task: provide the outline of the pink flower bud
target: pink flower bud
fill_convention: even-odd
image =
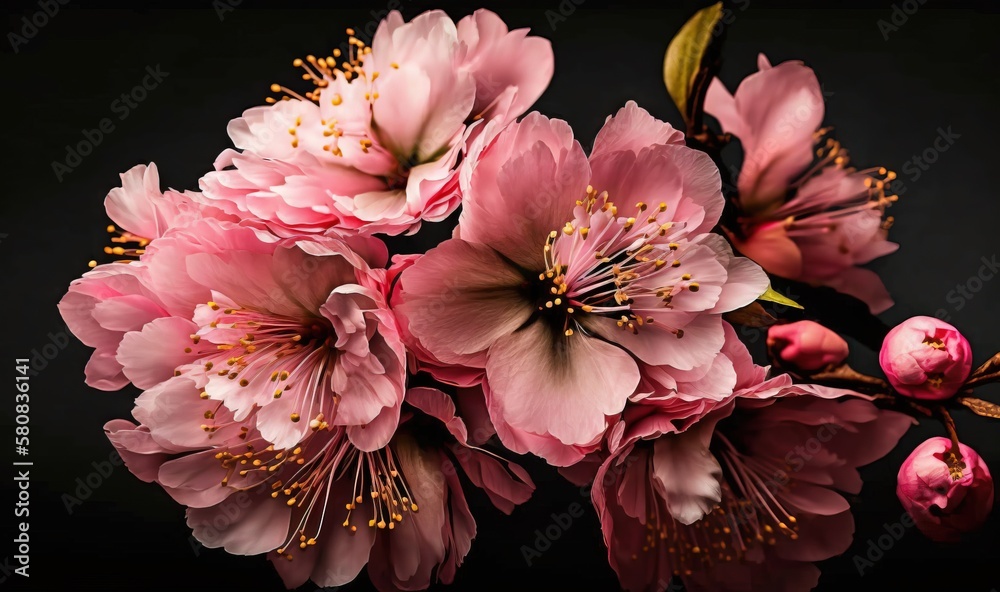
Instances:
[[[880,353],[880,365],[888,380],[899,393],[918,399],[933,400],[947,399],[955,394],[968,377],[972,364],[972,352],[968,341],[954,326],[934,318],[925,316],[917,316],[909,319],[898,325],[887,334]]]
[[[953,542],[958,540],[962,534],[975,530],[985,522],[993,506],[994,496],[993,482],[987,466],[976,452],[963,444],[958,444],[962,459],[956,464],[949,462],[952,443],[948,438],[936,437],[928,440],[918,446],[903,463],[897,477],[897,496],[920,530],[931,539],[944,542]]]
[[[831,364],[839,364],[847,357],[849,350],[847,342],[834,332],[815,322],[809,321],[800,321],[793,323],[773,326],[769,328],[767,343],[780,359],[808,371],[817,370]]]

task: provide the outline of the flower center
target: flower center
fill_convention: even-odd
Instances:
[[[419,511],[390,445],[376,452],[361,452],[351,444],[344,428],[332,427],[325,423],[292,449],[279,450],[261,438],[254,439],[243,448],[231,447],[214,455],[228,473],[221,483],[226,487],[237,474],[244,489],[269,488],[271,498],[280,501],[293,509],[295,522],[288,539],[275,552],[290,560],[294,557],[292,549],[297,545],[300,551],[315,545],[327,520],[337,514],[345,516],[341,525],[353,534],[359,529],[351,521],[353,512],[364,512],[368,517],[368,527],[393,530],[406,514]],[[352,495],[344,504],[346,514],[329,507],[335,482],[350,477],[354,473]]]
[[[794,540],[799,539],[797,519],[781,503],[781,495],[788,485],[787,475],[794,469],[771,459],[751,457],[740,454],[725,437],[716,433],[721,445],[715,453],[725,468],[726,481],[722,483],[722,502],[700,520],[690,525],[683,525],[674,520],[654,488],[650,499],[646,521],[647,533],[642,552],[660,552],[666,554],[677,575],[690,575],[694,569],[711,568],[716,562],[741,561],[755,545],[776,545],[778,535]]]
[[[863,182],[858,183],[853,196],[848,195],[831,203],[829,194],[841,191],[841,187],[826,189],[826,195],[819,195],[822,199],[796,200],[793,195],[785,204],[779,204],[783,223],[787,234],[791,237],[830,233],[838,230],[847,218],[875,210],[884,216],[886,209],[898,200],[899,196],[892,193],[891,186],[897,176],[895,172],[881,166],[858,171],[848,170],[854,174],[863,175]],[[800,189],[806,182],[820,174],[828,167],[847,168],[850,162],[848,153],[837,140],[826,137],[829,127],[816,131],[817,146],[816,153],[818,157],[811,168],[802,175],[793,185],[794,190]],[[892,215],[874,221],[882,231],[888,231],[894,221]],[[755,218],[768,218],[773,211],[752,213],[745,221],[751,221]],[[842,244],[839,249],[843,253],[849,253],[852,245]]]
[[[215,301],[200,306],[195,318],[203,323],[202,330],[190,336],[193,345],[184,349],[186,353],[199,354],[199,363],[209,375],[209,381],[200,397],[231,400],[234,388],[245,389],[251,399],[238,406],[250,411],[268,403],[258,398],[261,393],[274,399],[290,396],[296,397],[297,409],[288,416],[291,422],[299,422],[304,409],[310,412],[310,427],[324,423],[324,417],[335,416],[340,397],[325,388],[325,378],[339,354],[333,346],[337,339],[334,329],[325,318],[296,318],[232,306],[227,307]],[[294,379],[301,376],[301,382]]]
[[[550,311],[560,313],[557,318],[564,319],[566,336],[573,335],[575,314],[596,314],[616,319],[619,327],[636,334],[643,325],[654,322],[654,317],[642,312],[651,305],[660,308],[671,308],[671,301],[681,291],[697,292],[700,287],[691,274],[678,271],[681,266],[681,246],[677,241],[685,229],[686,224],[670,221],[666,215],[667,203],[661,203],[651,210],[645,202],[636,203],[634,216],[619,216],[617,206],[610,200],[607,191],[599,193],[589,185],[585,198],[577,202],[576,218],[561,229],[551,231],[543,247],[546,269],[538,276],[541,288],[538,310],[543,313]],[[640,298],[644,306],[635,306]]]
[[[932,336],[928,336],[923,340],[923,344],[935,349],[941,350],[946,348],[945,343],[940,339]]]

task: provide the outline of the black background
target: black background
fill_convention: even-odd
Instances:
[[[103,393],[84,386],[82,370],[91,351],[71,338],[67,344],[55,306],[67,286],[106,245],[103,197],[131,165],[156,161],[164,186],[191,189],[228,142],[225,122],[263,99],[271,82],[294,83],[293,58],[339,46],[349,25],[362,31],[388,4],[374,1],[318,11],[269,8],[247,0],[221,17],[207,0],[190,9],[110,11],[70,2],[17,51],[2,43],[4,180],[0,224],[3,372],[12,378],[14,357],[37,357],[31,393],[31,580],[0,572],[0,590],[281,590],[282,584],[265,559],[234,557],[213,550],[191,551],[182,510],[154,485],[143,484],[119,467],[68,514],[63,501],[112,451],[100,428],[109,419],[128,416],[134,392]],[[941,127],[961,136],[917,179],[901,171],[906,193],[893,209],[900,252],[874,263],[898,303],[882,317],[889,325],[916,314],[945,314],[968,335],[979,362],[1000,348],[999,282],[972,280],[986,260],[1000,254],[996,175],[998,26],[998,11],[988,3],[965,5],[929,0],[885,38],[877,22],[893,18],[893,3],[879,0],[854,10],[742,0],[734,8],[722,75],[730,87],[755,68],[757,51],[767,52],[773,62],[800,58],[816,69],[827,94],[827,119],[859,165],[885,165],[900,172],[909,159],[931,147]],[[606,117],[630,99],[676,125],[680,120],[661,83],[661,61],[668,39],[701,3],[686,1],[667,11],[587,0],[539,0],[528,5],[488,3],[512,28],[528,26],[554,42],[556,77],[535,108],[570,122],[586,148]],[[960,545],[936,545],[912,528],[860,577],[853,560],[903,514],[894,493],[897,467],[917,443],[944,430],[930,421],[912,429],[895,452],[864,470],[865,489],[852,503],[857,521],[856,542],[844,556],[824,562],[819,590],[878,589],[990,591],[1000,586],[995,564],[1000,554],[1000,512],[995,512],[985,528]],[[520,551],[571,504],[589,501],[541,463],[526,461],[541,488],[509,519],[492,509],[476,491],[471,498],[481,532],[452,590],[560,589],[617,590],[593,513],[578,520],[529,568]],[[961,437],[1000,472],[999,424],[961,411],[956,415]],[[58,181],[51,166],[107,116],[116,126],[81,164]],[[169,74],[123,121],[110,104],[140,82],[149,65]],[[443,7],[457,20],[479,5],[401,0],[407,19],[428,8]],[[38,4],[7,5],[4,32],[19,31]],[[402,250],[419,250],[449,234],[446,226],[427,225],[420,241],[396,243]],[[0,560],[14,554],[10,510],[3,510]],[[861,369],[877,370],[875,354],[855,343],[852,359]],[[13,504],[12,468],[0,469],[5,493],[0,505]],[[12,434],[13,397],[3,398],[4,434]],[[969,299],[952,290],[971,281]],[[367,590],[364,575],[347,590]],[[997,400],[997,386],[979,394]],[[750,331],[745,336],[760,346],[761,336]],[[15,459],[4,445],[4,465]]]

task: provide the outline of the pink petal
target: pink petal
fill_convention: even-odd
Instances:
[[[607,425],[606,417],[620,412],[639,381],[639,373],[636,364],[626,352],[605,342],[580,334],[568,338],[556,333],[542,321],[499,339],[490,350],[486,371],[493,398],[500,413],[499,419],[518,429],[540,434],[549,434],[566,444],[587,445],[604,431]]]
[[[315,566],[312,571],[311,578],[316,585],[324,587],[343,586],[353,581],[368,562],[378,531],[368,525],[369,516],[362,512],[351,512],[349,526],[357,527],[357,531],[352,533],[349,527],[342,526],[345,517],[342,505],[338,513],[330,518],[336,518],[336,523],[330,525],[329,531],[324,530],[324,534],[330,533],[321,543],[322,547],[314,551],[319,555],[315,560]],[[334,500],[352,499],[351,481],[342,479],[337,481],[329,496]]]
[[[684,145],[684,134],[667,123],[656,119],[634,101],[629,101],[616,114],[607,118],[604,125],[598,133],[593,145],[591,159],[603,154],[621,151],[627,151],[637,154],[647,147],[658,144]]]
[[[104,426],[105,433],[128,468],[136,477],[145,482],[153,482],[161,465],[170,457],[171,451],[164,448],[153,440],[147,428],[139,427],[129,421],[119,419],[107,422]]]
[[[210,508],[191,508],[187,510],[187,523],[196,539],[209,549],[222,547],[229,553],[239,555],[256,555],[268,552],[278,547],[284,542],[288,532],[291,509],[284,503],[276,502],[266,495],[254,496],[249,506],[245,507],[234,513],[231,509],[232,503],[228,500]],[[215,524],[226,524],[226,528],[217,528]]]
[[[830,287],[861,300],[867,304],[872,314],[879,314],[886,311],[894,305],[894,301],[877,273],[867,269],[852,267],[842,271],[834,280],[826,282]]]
[[[790,279],[799,279],[803,271],[803,256],[796,243],[788,237],[782,223],[774,223],[753,229],[748,237],[744,239],[729,234],[734,244],[739,251],[757,263],[770,273]]]
[[[122,366],[123,372],[136,387],[143,389],[147,389],[174,376],[175,369],[195,361],[202,355],[191,350],[197,346],[192,342],[191,336],[199,331],[197,325],[189,320],[179,317],[162,317],[147,324],[139,331],[132,331],[124,335],[116,359]]]
[[[571,219],[575,202],[583,196],[590,177],[589,164],[581,146],[573,138],[572,130],[564,121],[548,119],[537,113],[533,113],[505,128],[491,124],[470,149],[461,174],[461,184],[464,197],[460,226],[463,240],[493,245],[521,266],[534,270],[544,270],[542,250],[547,234]]]
[[[703,420],[687,431],[680,434],[661,437],[655,441],[652,466],[654,483],[665,501],[668,510],[679,523],[690,525],[701,519],[721,501],[722,493],[721,486],[722,468],[708,448],[716,422]]]
[[[440,421],[444,426],[459,443],[466,444],[468,437],[467,429],[461,418],[457,417],[455,404],[449,396],[437,389],[425,387],[416,387],[408,390],[406,394],[406,402],[428,415]]]
[[[725,342],[722,319],[718,315],[673,313],[658,316],[653,324],[646,324],[635,334],[618,327],[615,319],[604,317],[594,317],[586,320],[586,328],[607,339],[618,344],[646,363],[653,365],[667,365],[680,370],[689,370],[711,363]],[[683,329],[683,336],[679,337],[670,330]]]
[[[456,355],[471,354],[484,350],[501,337],[510,334],[531,316],[532,307],[519,290],[525,278],[489,247],[452,238],[431,250],[403,274],[404,302],[396,308],[408,321],[410,330],[433,355],[446,362],[456,360]]]

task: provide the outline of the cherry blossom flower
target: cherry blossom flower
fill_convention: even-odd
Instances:
[[[520,29],[512,31],[492,12],[480,10],[455,24],[443,11],[425,12],[408,23],[394,10],[380,24],[369,48],[351,33],[349,54],[296,60],[316,89],[303,95],[275,84],[271,90],[285,93],[285,99],[248,110],[228,126],[231,139],[242,152],[227,150],[218,157],[213,171],[201,180],[205,201],[243,219],[264,225],[283,236],[332,230],[395,234],[417,231],[422,221],[442,221],[457,208],[461,198],[455,170],[466,142],[483,120],[505,124],[520,115],[542,94],[553,74],[553,56],[549,42]]]
[[[891,217],[883,221],[884,209],[898,198],[888,191],[895,174],[882,168],[859,170],[849,167],[846,151],[834,139],[824,139],[827,129],[820,129],[825,111],[822,90],[812,70],[796,60],[773,66],[762,54],[758,61],[759,71],[743,80],[733,95],[715,78],[707,91],[704,110],[719,120],[724,131],[739,138],[743,149],[743,163],[737,179],[737,202],[740,212],[738,227],[727,230],[737,249],[773,274],[805,282],[828,286],[866,301],[873,313],[883,312],[893,303],[877,274],[857,266],[895,251],[899,246],[886,240]]]
[[[664,397],[665,402],[637,404],[609,434],[609,453],[597,471],[591,497],[601,519],[610,561],[625,589],[632,591],[657,591],[678,574],[689,590],[772,590],[805,591],[815,586],[819,572],[812,563],[845,552],[852,540],[853,522],[847,501],[837,492],[857,493],[862,485],[857,469],[889,452],[912,422],[906,415],[881,410],[846,391],[810,385],[793,385],[787,374],[766,379],[767,370],[756,366],[730,329],[727,351],[739,378],[732,396],[692,411],[698,421],[678,422],[678,396]]]
[[[708,156],[683,146],[683,135],[630,102],[599,133],[589,160],[565,123],[534,114],[502,130],[492,124],[477,140],[461,173],[465,202],[456,237],[437,246],[403,272],[400,281],[402,303],[395,307],[422,348],[442,363],[474,366],[484,360],[484,387],[491,416],[503,443],[514,451],[538,453],[554,464],[569,465],[599,444],[609,416],[620,413],[641,380],[639,363],[685,371],[711,364],[724,343],[722,313],[751,303],[768,286],[765,274],[749,260],[734,256],[723,238],[707,232],[716,224],[723,205],[719,173]]]
[[[341,586],[354,580],[367,563],[369,576],[379,591],[426,589],[434,580],[450,584],[476,536],[476,525],[465,498],[459,469],[473,486],[483,489],[497,508],[507,513],[530,497],[534,486],[525,471],[467,443],[467,428],[448,396],[433,388],[410,389],[400,428],[384,446],[373,450],[358,449],[344,428],[320,422],[292,446],[282,448],[261,437],[252,421],[240,421],[225,405],[201,400],[196,385],[189,377],[178,377],[143,395],[134,413],[141,426],[125,420],[110,421],[104,429],[132,472],[143,480],[160,484],[176,501],[188,506],[187,522],[202,545],[244,555],[267,554],[289,589],[311,580],[319,586]]]

